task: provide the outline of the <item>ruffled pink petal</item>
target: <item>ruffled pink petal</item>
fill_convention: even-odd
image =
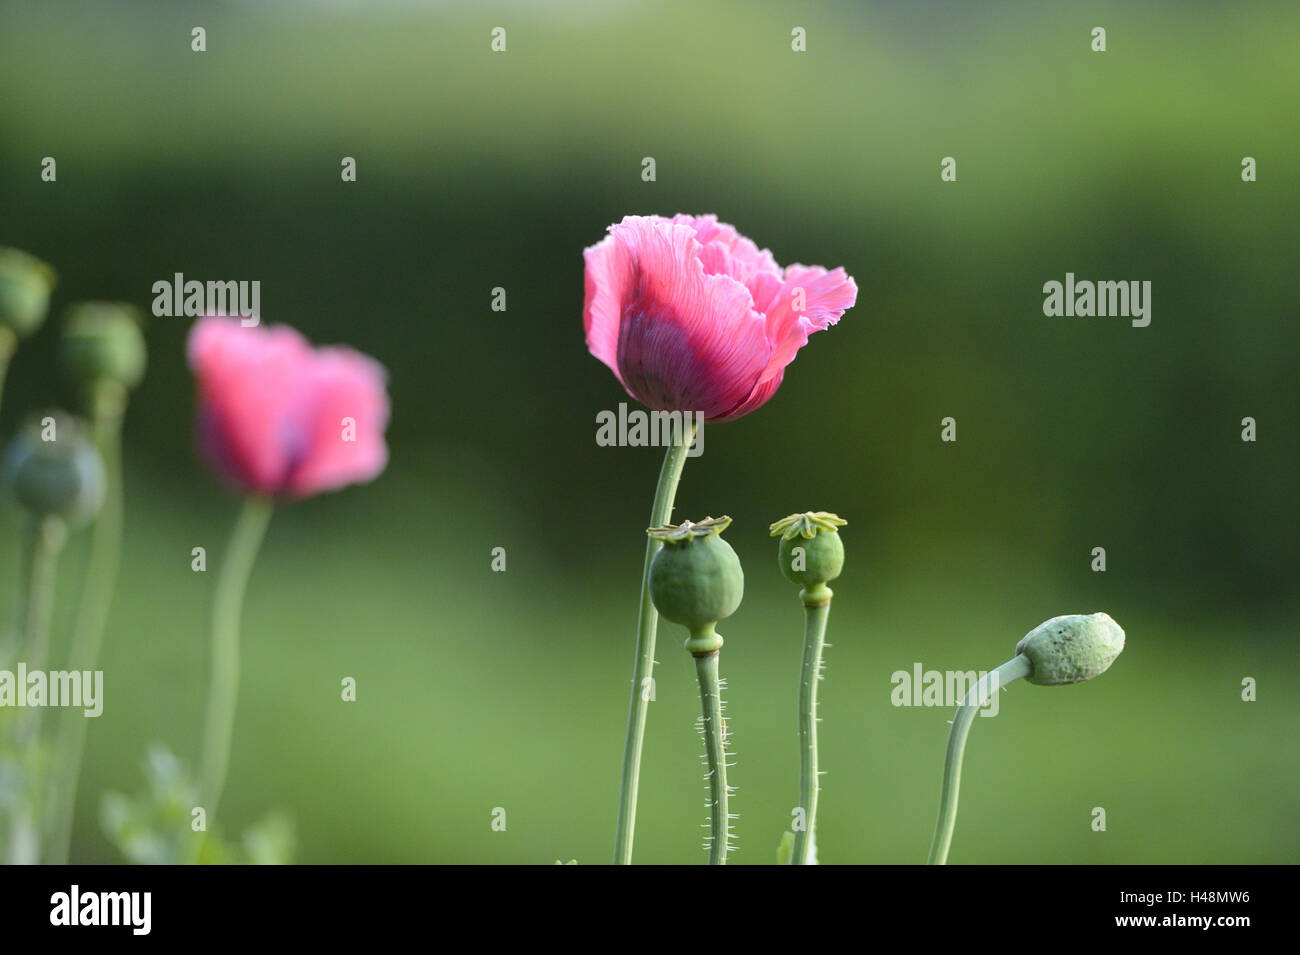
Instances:
[[[293,463],[295,448],[284,437],[294,431],[303,406],[312,360],[311,349],[297,332],[285,326],[243,327],[238,319],[210,316],[197,320],[188,339],[188,357],[198,385],[200,447],[209,461],[245,490],[261,493],[278,492]]]
[[[609,235],[600,242],[584,250],[585,275],[584,327],[589,351],[607,366],[622,381],[617,362],[617,353],[619,330],[624,304],[629,301],[635,290],[634,261],[626,246],[616,241],[613,235]]]
[[[756,275],[750,288],[752,297],[757,311],[766,316],[774,310],[784,285],[783,274],[779,272],[775,274],[764,272]]]
[[[724,416],[715,419],[715,424],[736,419],[756,410],[772,397],[779,388],[783,379],[783,369],[779,369],[774,376],[760,382],[743,402]]]
[[[386,388],[386,371],[378,362],[349,348],[321,348],[315,355],[308,386],[314,397],[301,422],[304,452],[296,462],[285,484],[286,494],[300,497],[372,480],[385,469],[389,453],[384,437],[390,411]]]
[[[762,315],[753,310],[751,297],[744,285],[727,275],[707,274],[699,256],[700,246],[690,225],[630,216],[610,231],[613,238],[624,247],[634,263],[635,280],[632,297],[623,304],[617,351],[619,375],[629,393],[654,410],[702,411],[707,419],[725,415],[749,397],[772,354]]]
[[[689,225],[695,232],[695,237],[701,246],[699,254],[707,274],[728,275],[745,285],[754,294],[754,283],[759,276],[768,275],[779,280],[782,273],[770,251],[758,248],[755,243],[738,233],[732,225],[718,222],[715,215],[694,216],[678,214],[671,221],[675,224]]]
[[[793,360],[799,349],[807,343],[809,335],[833,325],[856,300],[857,286],[841,267],[828,272],[822,267],[791,265],[786,268],[781,288],[765,302],[767,330],[774,349],[769,364],[760,380],[765,382],[777,374]],[[803,310],[797,313],[793,308],[797,289],[803,289]],[[771,292],[768,286],[763,292]]]

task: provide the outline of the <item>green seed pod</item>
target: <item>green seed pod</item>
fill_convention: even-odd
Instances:
[[[18,339],[28,337],[40,327],[47,314],[50,294],[56,282],[56,275],[52,268],[35,257],[16,249],[0,247],[0,328],[9,328]]]
[[[742,601],[744,578],[738,555],[720,534],[732,521],[726,516],[694,524],[687,522],[679,526],[667,526],[649,529],[648,534],[665,545],[655,554],[650,567],[650,591],[655,606],[664,617],[687,628],[691,635],[686,648],[696,654],[714,652],[722,646],[722,638],[712,631],[716,622],[733,614]]]
[[[821,589],[823,585],[839,576],[844,565],[844,547],[837,528],[847,525],[846,521],[829,512],[810,512],[793,514],[770,525],[771,536],[780,536],[778,556],[781,571],[788,580],[810,591]]]
[[[75,419],[61,414],[51,414],[22,428],[11,440],[4,454],[2,469],[5,490],[21,505],[39,517],[56,516],[79,523],[93,516],[102,502],[105,485],[105,474],[99,453]]]
[[[1037,626],[1018,642],[1014,652],[1027,656],[1034,670],[1027,678],[1032,683],[1040,685],[1057,685],[1077,683],[1091,679],[1106,671],[1125,647],[1124,630],[1105,612],[1087,615],[1065,615],[1052,618]]]
[[[121,303],[86,302],[71,306],[66,313],[59,358],[62,369],[71,380],[89,390],[106,381],[127,390],[137,387],[143,376],[146,364],[146,349],[139,321],[139,312],[132,306]]]

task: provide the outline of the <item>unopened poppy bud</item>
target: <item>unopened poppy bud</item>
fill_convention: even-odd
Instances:
[[[1119,655],[1125,644],[1124,630],[1106,613],[1060,616],[1049,619],[1032,630],[1019,641],[1015,649],[1017,655],[1023,654],[1033,666],[1033,672],[1026,678],[1032,683],[1040,685],[1059,685],[1083,682],[1104,673]]]
[[[0,247],[0,328],[9,328],[18,339],[28,337],[40,327],[47,314],[50,294],[56,282],[55,272],[50,266],[31,255],[16,249]]]
[[[841,574],[845,555],[838,528],[847,525],[845,520],[830,512],[810,512],[790,515],[769,525],[771,536],[780,536],[778,557],[781,570],[785,577],[812,593]]]
[[[687,628],[691,635],[686,644],[687,649],[696,656],[720,650],[722,638],[714,632],[715,624],[733,613],[740,605],[743,595],[744,576],[738,556],[720,534],[732,521],[726,516],[695,523],[649,528],[648,535],[664,544],[652,560],[650,570],[650,591],[655,606],[664,617]]]
[[[134,307],[124,303],[86,302],[69,307],[66,315],[59,357],[63,371],[70,379],[91,392],[103,385],[115,386],[122,391],[135,388],[143,377],[146,364],[146,349],[139,321],[139,313]]]
[[[75,523],[88,519],[96,513],[103,499],[105,476],[100,454],[74,418],[55,413],[25,426],[11,440],[5,452],[2,467],[5,489],[18,503],[38,517],[57,516]]]

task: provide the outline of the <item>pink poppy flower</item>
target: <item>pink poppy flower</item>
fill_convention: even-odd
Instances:
[[[706,420],[729,421],[757,409],[777,391],[786,368],[811,334],[835,323],[856,300],[857,286],[844,270],[794,265],[781,269],[770,254],[713,216],[678,215],[672,218],[629,216],[609,228],[607,238],[586,250],[584,322],[588,349],[614,372],[629,394],[653,410],[702,412]]]
[[[198,396],[198,441],[201,452],[220,473],[245,492],[297,498],[372,480],[385,468],[388,453],[384,435],[389,413],[385,368],[372,359],[344,346],[313,349],[297,331],[284,325],[244,327],[238,319],[208,315],[195,323],[188,339],[188,358],[196,377]]]

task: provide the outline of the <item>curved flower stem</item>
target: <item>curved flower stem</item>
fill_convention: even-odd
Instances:
[[[0,403],[2,403],[4,385],[10,361],[17,347],[17,336],[9,327],[0,325]]]
[[[212,632],[212,669],[199,776],[199,805],[204,808],[209,826],[216,817],[229,763],[239,683],[239,627],[245,589],[273,509],[271,499],[251,495],[245,501],[237,519],[220,571],[215,593]]]
[[[800,595],[805,609],[805,628],[799,694],[799,723],[800,767],[799,804],[804,810],[804,829],[794,832],[795,840],[790,865],[811,865],[819,790],[817,727],[817,689],[820,678],[826,625],[833,591],[822,583],[802,590]]]
[[[653,672],[658,616],[649,593],[650,562],[663,543],[655,539],[647,538],[642,578],[638,618],[638,630],[631,696],[623,759],[614,859],[615,864],[631,864],[640,766],[650,693],[650,680]],[[668,523],[686,456],[695,434],[693,416],[683,415],[691,421],[684,427],[681,443],[670,445],[665,454],[659,477],[648,527],[658,527]]]
[[[29,530],[26,566],[26,594],[22,612],[23,655],[29,670],[44,669],[48,658],[55,579],[58,557],[66,537],[66,527],[61,517],[54,516],[34,517]]]
[[[89,555],[81,599],[69,653],[69,668],[75,671],[93,671],[98,665],[102,641],[118,574],[123,523],[123,492],[121,436],[122,404],[114,407],[97,406],[94,421],[94,438],[104,463],[106,482],[105,498],[92,529]],[[58,784],[53,795],[53,813],[47,859],[49,864],[65,864],[68,858],[88,721],[80,711],[69,710],[63,717],[58,750]]]
[[[1033,673],[1033,666],[1025,655],[1021,654],[988,673],[971,688],[958,706],[949,735],[946,753],[938,817],[927,864],[934,865],[945,865],[955,826],[962,762],[967,735],[978,708],[989,699],[989,694],[998,692],[1000,688]]]
[[[710,824],[709,865],[725,865],[730,833],[726,771],[725,736],[719,682],[719,650],[695,656],[702,706],[703,724],[710,789]]]
[[[44,670],[48,656],[50,631],[58,556],[66,536],[66,528],[61,518],[55,516],[33,517],[29,528],[25,564],[25,584],[20,616],[22,640],[20,656],[29,671]],[[21,805],[15,809],[5,844],[5,862],[11,864],[36,864],[40,858],[40,834],[38,808],[32,805]],[[16,722],[14,744],[20,755],[29,755],[39,742],[40,710],[32,709],[21,715]],[[28,798],[39,800],[40,789],[33,789]]]

